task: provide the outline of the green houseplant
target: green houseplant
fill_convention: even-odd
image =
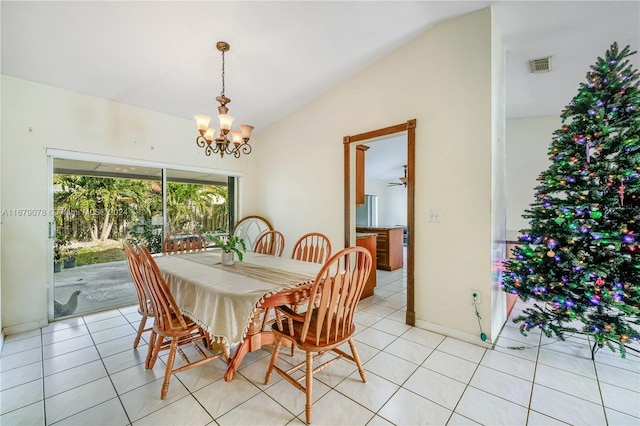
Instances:
[[[69,244],[69,240],[67,236],[61,233],[57,233],[55,238],[54,245],[54,272],[60,272],[64,254],[65,247]]]
[[[64,247],[62,250],[62,259],[64,264],[64,268],[66,269],[75,267],[75,264],[78,250],[76,248]]]
[[[222,259],[222,264],[226,265],[233,264],[233,254],[235,253],[238,257],[239,261],[243,261],[243,253],[246,252],[246,247],[243,239],[236,236],[231,236],[221,237],[217,236],[209,235],[209,237],[214,244],[222,249],[223,254]]]

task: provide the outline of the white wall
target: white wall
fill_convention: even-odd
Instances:
[[[502,276],[502,261],[506,256],[506,184],[505,163],[506,159],[505,100],[506,74],[505,53],[500,32],[493,15],[493,23],[491,36],[492,52],[492,82],[491,86],[492,108],[492,139],[491,150],[492,154],[491,219],[491,226],[492,258],[489,266],[493,280],[491,288],[491,325],[490,336],[498,335],[507,318],[506,305],[506,295],[501,286]]]
[[[195,145],[195,124],[191,121],[18,79],[2,76],[1,182],[1,204],[3,209],[48,209],[49,190],[48,185],[47,148],[123,157],[156,162],[211,168],[242,170],[246,160],[223,161],[218,157],[207,157]],[[48,236],[48,221],[53,219],[46,216],[31,217],[4,215],[2,219],[1,262],[3,266],[1,272],[2,327],[13,333],[47,324],[47,284],[51,274],[48,268],[52,244]]]
[[[407,226],[407,189],[403,186],[395,186],[393,187],[388,187],[386,191],[385,200],[385,219],[387,224],[392,225],[398,225]]]
[[[506,156],[507,192],[507,217],[506,228],[511,237],[515,236],[519,230],[529,228],[527,221],[521,217],[524,212],[534,200],[536,181],[538,175],[549,167],[549,162],[547,152],[552,140],[552,133],[561,127],[561,118],[557,117],[548,117],[512,119],[506,121],[506,137],[507,143]]]
[[[2,257],[0,254],[0,352],[1,354],[4,341],[4,333],[2,317],[2,273],[1,275],[2,267]],[[2,246],[2,226],[1,224],[3,220],[2,216],[0,216],[0,251]],[[1,125],[2,109],[2,102],[0,102],[0,140],[1,142],[2,136],[1,129],[3,126]],[[2,145],[0,142],[0,165],[1,165],[2,161]],[[0,195],[0,212],[2,212],[2,198]],[[2,99],[2,84],[0,84],[0,99]],[[2,188],[2,175],[0,172],[0,188]]]
[[[327,233],[336,249],[343,246],[343,137],[417,119],[416,138],[416,231],[415,308],[418,325],[479,342],[478,323],[469,300],[470,288],[476,288],[488,297],[482,306],[484,328],[491,339],[489,294],[492,286],[492,196],[492,146],[494,138],[492,101],[492,11],[486,9],[435,26],[394,52],[261,133],[261,141],[246,176],[253,186],[247,189],[246,210],[261,212],[291,241],[301,233],[316,230]],[[427,223],[426,214],[429,208],[442,209],[444,220],[440,223]]]
[[[378,226],[385,226],[401,225],[406,226],[407,222],[407,189],[403,186],[388,186],[388,181],[377,180],[373,179],[365,179],[365,193],[378,195]]]
[[[388,186],[388,181],[384,181],[366,180],[365,185],[365,189],[366,193],[372,193],[368,188],[372,188],[373,193],[378,194],[379,226],[407,225],[407,189],[403,186]]]

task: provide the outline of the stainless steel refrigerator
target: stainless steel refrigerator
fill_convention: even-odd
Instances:
[[[378,227],[378,195],[366,194],[364,195],[365,200],[364,204],[362,204],[356,207],[356,226],[369,227]]]

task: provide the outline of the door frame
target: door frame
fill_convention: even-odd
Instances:
[[[415,326],[414,277],[414,261],[415,247],[414,243],[415,227],[415,216],[414,212],[415,200],[415,137],[416,119],[411,119],[404,123],[354,135],[343,136],[344,154],[344,234],[345,248],[354,245],[356,241],[351,241],[351,231],[355,225],[352,219],[353,208],[351,197],[353,190],[352,184],[355,171],[351,166],[352,147],[357,143],[390,135],[406,132],[408,177],[407,188],[407,299],[406,324]]]

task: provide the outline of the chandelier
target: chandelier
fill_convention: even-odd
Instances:
[[[218,108],[219,115],[220,131],[217,137],[215,137],[216,129],[208,126],[212,118],[204,115],[196,115],[195,117],[197,128],[200,134],[196,139],[196,144],[200,147],[205,149],[205,154],[208,156],[219,153],[222,159],[225,154],[234,156],[239,159],[241,153],[248,154],[251,152],[251,146],[247,143],[250,139],[252,131],[254,127],[249,125],[240,125],[240,130],[231,130],[231,128],[234,117],[228,114],[228,109],[225,105],[231,102],[229,98],[225,96],[225,52],[230,51],[230,46],[227,42],[219,41],[216,45],[217,50],[221,52],[222,56],[222,88],[221,95],[215,98],[220,104]]]

